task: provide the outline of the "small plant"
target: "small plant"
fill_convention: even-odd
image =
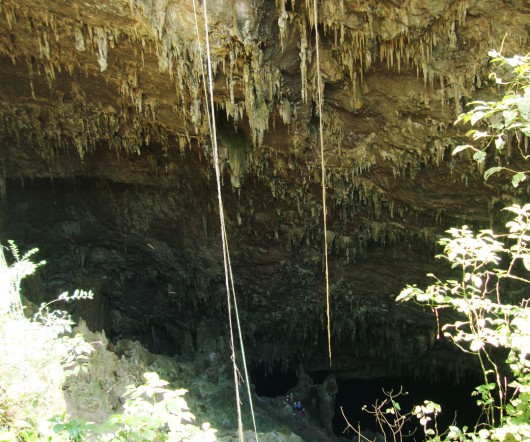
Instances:
[[[173,390],[168,388],[168,382],[159,378],[158,373],[144,373],[145,384],[138,386],[130,385],[123,396],[125,400],[122,413],[114,414],[104,423],[100,425],[88,424],[84,421],[74,419],[68,420],[65,414],[53,418],[55,433],[67,433],[71,441],[93,440],[109,442],[148,441],[193,441],[202,442],[215,441],[215,431],[205,424],[200,428],[190,424],[194,419],[194,415],[190,411],[183,396],[187,391],[183,389]]]
[[[14,315],[23,316],[23,310],[20,295],[20,283],[26,277],[33,274],[37,268],[45,264],[45,260],[36,263],[29,259],[39,251],[35,248],[20,256],[18,248],[13,241],[8,241],[9,246],[8,248],[0,244],[0,315]],[[15,262],[9,266],[3,249],[10,250]]]
[[[55,341],[64,349],[62,356],[62,363],[65,374],[78,374],[80,371],[87,372],[89,356],[94,350],[93,346],[85,340],[81,334],[72,335],[74,322],[69,314],[62,310],[52,310],[50,306],[58,302],[64,302],[68,303],[73,301],[93,299],[93,292],[76,289],[72,295],[67,292],[63,292],[58,298],[47,303],[43,303],[33,318],[34,322],[42,325],[50,334],[54,336]]]
[[[363,406],[363,410],[374,417],[374,419],[379,428],[380,434],[385,441],[400,442],[415,436],[416,429],[412,429],[406,430],[406,426],[411,423],[414,417],[418,419],[423,428],[425,436],[435,435],[438,434],[437,417],[441,410],[440,405],[426,400],[423,405],[414,406],[412,410],[407,412],[403,411],[398,399],[409,394],[401,389],[397,392],[383,390],[385,398],[381,400],[376,400],[372,407]],[[368,436],[358,428],[354,428],[343,413],[343,416],[347,424],[347,429],[352,431],[356,434],[359,441],[370,442],[379,441],[379,438]],[[429,427],[430,423],[434,425],[434,429]]]
[[[66,417],[66,413],[61,414],[63,415],[58,415],[49,420],[51,423],[55,424],[53,427],[53,431],[57,434],[64,432],[68,433],[69,440],[73,442],[81,442],[86,440],[87,431],[94,427],[90,424],[87,424],[86,420],[78,419],[74,419],[68,420]]]
[[[416,405],[412,412],[419,421],[423,428],[424,434],[427,436],[435,436],[439,434],[439,431],[437,423],[437,417],[441,412],[441,406],[438,404],[428,400],[425,400],[423,405]],[[429,423],[433,423],[434,428],[429,428]]]
[[[139,442],[154,441],[215,441],[215,430],[211,429],[207,423],[200,429],[190,423],[195,419],[183,397],[187,390],[182,389],[174,390],[167,388],[168,382],[160,379],[157,373],[144,373],[145,384],[138,386],[130,385],[123,396],[125,400],[122,413],[113,414],[105,423],[100,425],[88,424],[84,421],[74,419],[68,420],[65,414],[53,418],[55,433],[67,433],[71,441],[94,440],[108,442],[122,442],[135,441]]]
[[[188,391],[184,389],[172,390],[167,388],[168,382],[159,378],[158,373],[144,373],[146,383],[138,387],[131,385],[123,396],[126,400],[123,409],[123,413],[111,416],[103,428],[107,427],[112,429],[111,433],[103,436],[101,440],[110,441],[167,441],[190,440],[193,435],[197,436],[197,440],[215,440],[214,431],[207,425],[201,430],[190,424],[195,418],[189,409],[183,396]]]
[[[182,421],[192,421],[193,415],[186,410],[189,410],[185,401],[181,396],[185,395],[186,390],[173,391],[165,388],[169,383],[160,379],[156,373],[145,373],[146,384],[138,387],[132,385],[128,387],[124,395],[125,401],[123,413],[112,416],[107,423],[110,427],[116,427],[112,440],[153,441],[158,439],[163,435],[167,434],[167,430],[180,425]]]
[[[403,413],[399,402],[397,401],[399,397],[408,394],[401,389],[396,394],[393,390],[387,391],[383,391],[385,398],[382,400],[376,400],[371,409],[366,406],[363,407],[363,410],[374,417],[376,422],[380,429],[381,434],[385,435],[385,440],[391,440],[394,442],[401,441],[409,435],[404,434],[404,426],[410,417],[410,413]]]

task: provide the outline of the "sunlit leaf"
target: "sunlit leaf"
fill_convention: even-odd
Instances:
[[[474,125],[479,121],[485,116],[485,112],[481,111],[477,111],[472,114],[470,119],[471,125]]]
[[[526,180],[526,176],[524,173],[520,172],[515,174],[514,174],[512,178],[512,183],[513,187],[518,187],[521,182],[525,180]]]
[[[484,161],[485,161],[486,157],[486,153],[482,151],[478,151],[473,154],[473,159],[480,163]]]
[[[473,274],[471,279],[472,279],[473,284],[478,288],[482,287],[483,282],[481,278],[474,274]]]
[[[475,130],[472,136],[473,136],[473,139],[476,140],[487,137],[491,136],[490,135],[487,131],[481,131]]]
[[[479,351],[483,348],[484,344],[481,340],[477,339],[476,339],[472,341],[470,346],[470,350],[474,352],[478,352]]]
[[[452,151],[452,155],[456,155],[458,153],[468,149],[469,148],[473,147],[472,146],[468,144],[464,145],[460,145],[458,146]]]
[[[492,167],[486,170],[484,174],[484,180],[488,180],[489,177],[494,174],[499,172],[504,168],[500,166],[494,166],[496,167]]]
[[[505,142],[502,136],[498,136],[495,140],[495,146],[498,151],[502,150],[505,144]]]
[[[530,270],[530,257],[529,255],[525,255],[522,260],[525,267],[529,272]]]
[[[513,123],[516,119],[518,115],[518,111],[516,110],[506,110],[504,111],[503,112],[503,116],[506,122],[506,125],[509,125]]]

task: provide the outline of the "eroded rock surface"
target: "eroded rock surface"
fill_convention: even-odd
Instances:
[[[484,227],[505,203],[517,197],[507,182],[484,183],[470,159],[452,157],[451,150],[463,141],[466,129],[452,124],[469,99],[496,96],[495,86],[489,82],[487,50],[502,46],[505,54],[528,52],[530,8],[524,0],[356,1],[327,0],[318,5],[318,23],[314,23],[312,1],[218,0],[207,3],[216,114],[223,174],[223,192],[242,326],[253,364],[295,366],[302,360],[308,370],[327,369],[322,212],[318,126],[323,119],[328,215],[334,369],[344,375],[379,374],[402,370],[435,376],[458,375],[467,363],[449,355],[436,339],[433,318],[409,306],[395,306],[394,297],[406,283],[419,282],[432,270],[435,239],[450,225],[464,223]],[[185,356],[199,350],[226,351],[226,299],[205,86],[204,2],[189,0],[62,0],[2,0],[0,16],[0,188],[4,197],[0,229],[3,238],[14,238],[20,246],[38,246],[50,264],[33,288],[34,298],[78,286],[95,290],[98,300],[78,309],[93,328],[105,328],[111,338],[139,338],[154,351]],[[318,116],[316,81],[319,67],[323,81],[323,113]],[[315,28],[320,34],[320,66],[316,65]]]

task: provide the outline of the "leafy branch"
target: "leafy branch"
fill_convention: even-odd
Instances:
[[[496,73],[490,74],[489,78],[498,85],[506,88],[503,97],[498,101],[484,101],[480,100],[469,103],[473,108],[469,111],[460,115],[454,124],[469,123],[472,127],[482,123],[487,126],[484,130],[476,129],[469,130],[466,135],[482,143],[481,147],[471,144],[458,145],[453,151],[453,155],[469,149],[473,152],[473,158],[477,163],[482,164],[487,160],[489,146],[494,146],[496,151],[501,155],[510,146],[515,145],[524,160],[528,160],[530,156],[528,152],[530,133],[530,53],[524,56],[516,55],[512,57],[506,57],[493,49],[487,54],[492,58],[491,62],[501,66],[511,66],[511,80],[505,80]],[[499,165],[488,168],[484,173],[484,180],[501,171],[509,171],[512,175],[512,185],[517,188],[520,183],[526,180],[530,170],[516,170],[504,165]]]
[[[527,274],[530,270],[530,203],[523,206],[514,205],[504,209],[513,213],[513,219],[507,223],[508,233],[498,235],[489,230],[483,230],[476,234],[467,227],[448,229],[450,236],[439,241],[445,252],[437,257],[448,261],[458,273],[457,277],[444,281],[431,274],[435,282],[424,289],[410,284],[398,295],[397,301],[413,301],[436,310],[449,309],[458,313],[461,318],[457,321],[442,326],[444,335],[457,345],[461,350],[476,357],[483,373],[483,383],[475,388],[474,394],[485,418],[485,422],[478,423],[470,434],[454,427],[450,432],[454,438],[447,436],[446,440],[527,440],[530,436],[530,342],[530,310],[527,299],[516,305],[503,302],[508,287],[502,281],[514,281],[525,284],[530,284]],[[504,349],[507,354],[504,366],[492,349]],[[432,440],[441,440],[437,434]]]

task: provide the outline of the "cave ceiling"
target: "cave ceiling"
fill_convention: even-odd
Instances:
[[[246,336],[262,359],[281,360],[313,356],[313,363],[325,365],[325,305],[319,123],[323,119],[334,338],[350,349],[342,353],[403,360],[432,351],[432,320],[405,306],[395,306],[393,298],[405,284],[421,280],[432,268],[435,239],[449,226],[463,223],[485,227],[502,206],[517,196],[503,180],[485,183],[471,158],[451,156],[452,149],[465,140],[466,128],[452,124],[471,99],[495,97],[498,92],[490,81],[488,50],[502,46],[505,54],[528,53],[530,4],[522,0],[326,0],[318,3],[318,24],[307,0],[213,0],[208,2],[209,38],[227,227]],[[2,205],[1,233],[27,245],[40,247],[49,263],[41,281],[49,289],[69,283],[92,285],[102,298],[91,311],[93,323],[122,335],[135,324],[162,347],[166,341],[178,342],[179,351],[206,345],[225,309],[223,268],[212,149],[204,88],[204,0],[165,0],[0,0],[0,149]],[[318,114],[316,81],[319,68],[323,82],[323,111]],[[315,60],[315,27],[320,33],[320,67]],[[529,193],[523,185],[519,196]]]

